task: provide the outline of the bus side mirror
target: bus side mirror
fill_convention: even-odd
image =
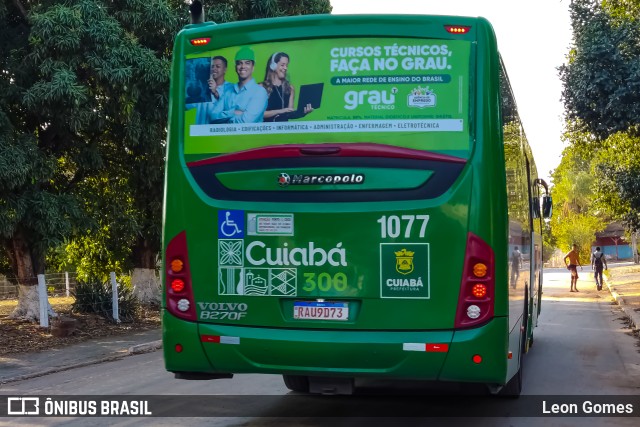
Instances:
[[[550,196],[543,196],[542,201],[543,218],[551,218],[552,214],[553,207],[552,202],[552,197]]]
[[[532,208],[532,215],[534,219],[540,218],[541,211],[540,204],[540,200],[541,199],[533,197],[532,200],[531,204]]]

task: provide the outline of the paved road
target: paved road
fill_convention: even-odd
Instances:
[[[368,408],[373,411],[383,406],[392,407],[395,414],[415,412],[416,384],[409,383],[390,385],[383,382],[360,383],[360,391],[369,395],[347,402],[341,397],[316,397],[302,401],[289,394],[279,376],[265,375],[238,375],[232,379],[198,382],[178,381],[164,371],[161,351],[94,366],[90,366],[2,386],[0,393],[10,394],[139,395],[244,395],[220,407],[219,415],[251,415],[251,417],[187,418],[157,418],[143,419],[121,418],[65,418],[13,419],[10,424],[47,426],[58,425],[86,426],[91,425],[218,425],[222,426],[293,425],[315,426],[320,425],[416,425],[417,419],[399,418],[287,418],[282,416],[305,403],[305,415],[314,414],[318,416],[348,414]],[[630,335],[618,307],[612,304],[609,293],[596,291],[588,279],[578,284],[579,293],[569,293],[566,269],[545,272],[543,311],[535,336],[535,344],[525,359],[525,395],[569,396],[612,395],[640,395],[640,356],[637,338]],[[513,418],[453,418],[429,420],[437,424],[480,426],[573,426],[638,426],[638,418]],[[517,400],[499,400],[500,409],[516,414],[526,398]],[[453,413],[464,414],[469,410],[462,395],[459,404],[448,402]],[[478,397],[489,405],[496,398]],[[405,400],[407,394],[415,395]],[[435,398],[426,396],[425,401]]]

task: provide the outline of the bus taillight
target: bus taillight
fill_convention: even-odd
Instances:
[[[178,293],[183,291],[184,289],[184,281],[180,279],[173,279],[171,282],[171,288],[174,292]]]
[[[191,284],[191,279],[188,258],[186,236],[184,231],[172,238],[167,247],[165,257],[168,267],[165,272],[165,286],[166,308],[172,315],[185,320],[196,321],[196,313]]]
[[[197,38],[195,39],[191,39],[190,42],[192,45],[197,46],[207,45],[210,41],[212,39],[208,38]]]
[[[487,288],[485,284],[479,283],[478,283],[473,286],[472,291],[473,296],[478,297],[476,298],[481,298],[485,297],[487,292]]]
[[[445,25],[445,28],[447,32],[454,34],[464,34],[468,33],[471,27],[469,26],[449,25]]]
[[[495,288],[495,260],[492,248],[479,237],[472,233],[468,233],[467,246],[463,273],[455,322],[455,328],[466,328],[475,326],[485,322],[493,317]]]
[[[184,266],[184,264],[181,259],[177,258],[172,260],[171,259],[170,265],[171,271],[174,273],[179,273],[183,270]]]

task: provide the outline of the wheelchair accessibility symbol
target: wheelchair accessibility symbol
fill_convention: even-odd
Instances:
[[[234,210],[228,211],[218,211],[218,238],[244,238],[244,211]]]

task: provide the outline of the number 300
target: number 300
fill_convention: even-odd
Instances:
[[[340,272],[332,276],[328,273],[324,272],[317,275],[314,273],[304,273],[305,281],[303,288],[304,291],[309,292],[315,291],[316,289],[323,292],[327,292],[333,289],[338,292],[344,292],[347,288],[348,284],[346,275],[344,273]]]

